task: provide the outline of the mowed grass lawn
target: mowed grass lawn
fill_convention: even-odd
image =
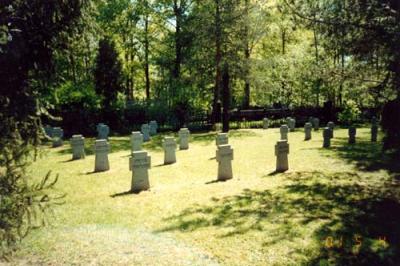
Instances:
[[[60,175],[55,192],[66,195],[65,204],[54,207],[54,213],[47,227],[36,230],[26,238],[12,264],[79,265],[97,264],[108,265],[400,265],[400,245],[399,160],[381,155],[379,143],[374,144],[370,142],[369,128],[358,129],[356,145],[347,145],[347,129],[336,129],[331,149],[322,149],[322,130],[314,132],[312,141],[305,141],[302,128],[289,135],[290,152],[289,157],[290,170],[282,174],[274,173],[276,160],[274,146],[279,137],[279,128],[264,130],[259,129],[231,131],[229,141],[234,150],[233,172],[234,178],[226,182],[215,182],[217,174],[215,132],[191,135],[190,150],[177,151],[177,164],[163,166],[162,136],[174,134],[159,135],[144,146],[153,160],[150,173],[151,190],[137,194],[127,194],[131,184],[131,173],[129,169],[130,142],[129,137],[110,137],[111,152],[109,156],[111,170],[103,173],[94,173],[93,139],[86,139],[87,156],[84,160],[72,161],[68,141],[63,147],[54,149],[46,148],[41,158],[30,167],[30,174],[38,178],[44,176],[49,170]]]

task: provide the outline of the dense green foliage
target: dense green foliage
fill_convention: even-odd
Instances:
[[[339,113],[338,117],[339,121],[345,125],[351,125],[358,121],[359,120],[361,112],[354,101],[349,100],[349,101],[346,102],[342,112],[340,113]]]
[[[71,32],[74,21],[80,16],[80,8],[82,4],[81,0],[63,1],[5,1],[1,2],[0,9],[0,103],[0,228],[0,256],[5,256],[21,237],[22,237],[42,219],[41,215],[49,206],[57,201],[54,197],[47,194],[47,190],[53,186],[56,181],[49,181],[50,175],[46,176],[40,184],[32,185],[27,176],[25,170],[27,164],[31,159],[32,149],[38,145],[42,135],[40,115],[45,113],[45,105],[37,97],[46,92],[50,83],[54,67],[52,59],[55,50],[59,48],[65,40],[66,33]]]
[[[400,149],[398,113],[400,108],[400,3],[395,0],[331,0],[278,0],[268,1],[246,0],[100,0],[41,1],[3,0],[0,6],[0,167],[1,214],[0,225],[1,250],[14,244],[33,203],[48,204],[48,197],[34,191],[50,188],[52,184],[31,187],[24,170],[34,147],[38,146],[41,136],[41,119],[50,117],[48,110],[64,119],[60,122],[68,135],[74,133],[93,134],[96,122],[107,122],[113,130],[126,133],[139,124],[152,119],[180,128],[198,114],[210,119],[211,125],[222,120],[224,131],[229,131],[231,110],[258,107],[282,107],[323,110],[322,120],[336,120],[334,111],[341,110],[339,121],[349,125],[357,120],[361,110],[372,109],[382,111],[382,126],[386,134],[384,147],[388,149]]]
[[[102,106],[107,109],[111,107],[113,103],[117,100],[118,92],[122,92],[121,77],[121,64],[119,60],[118,55],[116,51],[114,42],[107,39],[104,39],[99,42],[99,52],[96,61],[96,66],[94,75],[95,81],[95,87],[97,95],[101,97],[102,102]]]
[[[357,21],[367,21],[367,16],[376,16],[376,21],[382,16],[386,16],[385,11],[373,1],[365,2],[370,9],[357,6],[357,13],[350,10],[350,4],[344,7],[328,1],[289,1],[279,0],[264,2],[249,0],[208,0],[204,1],[182,0],[140,0],[134,1],[114,0],[110,1],[94,1],[84,11],[85,22],[79,34],[70,41],[69,53],[58,56],[58,71],[64,82],[71,80],[83,95],[88,87],[80,84],[95,84],[95,77],[90,74],[94,68],[98,41],[108,36],[115,42],[118,55],[122,60],[123,88],[120,99],[139,102],[150,100],[171,110],[169,120],[179,120],[172,111],[182,102],[189,102],[191,109],[201,112],[213,113],[212,120],[219,121],[218,104],[223,102],[222,83],[222,67],[226,62],[229,66],[231,108],[239,108],[279,106],[306,107],[321,107],[327,100],[340,109],[349,100],[355,101],[357,108],[379,108],[393,96],[390,86],[393,75],[388,66],[393,59],[388,57],[396,45],[394,33],[397,29],[393,22],[394,17],[389,14],[388,21],[383,21],[383,26],[388,28],[387,33],[380,35],[380,25],[355,25]],[[377,36],[370,42],[366,37]]]
[[[370,0],[360,1],[356,0],[344,1],[339,0],[333,1],[301,1],[291,0],[286,1],[296,15],[318,29],[324,38],[324,45],[336,58],[342,69],[342,76],[345,77],[349,71],[356,71],[360,73],[359,78],[367,85],[366,90],[375,103],[381,106],[386,103],[386,110],[394,110],[398,101],[390,101],[396,99],[400,99],[400,2],[395,0]],[[394,122],[392,126],[387,125],[393,116],[388,112],[383,112],[388,117],[383,117],[385,130],[387,134],[385,140],[385,148],[400,148],[400,144],[397,138],[397,134],[400,130],[400,124]],[[365,98],[360,94],[356,95],[361,101]],[[357,93],[357,89],[352,89],[352,93]],[[341,94],[340,100],[344,100]]]

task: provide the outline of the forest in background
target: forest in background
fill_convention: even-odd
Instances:
[[[219,120],[218,105],[229,105],[228,110],[237,109],[283,107],[322,107],[327,100],[335,107],[342,108],[349,104],[358,108],[379,108],[394,95],[390,87],[385,91],[387,74],[385,54],[378,49],[367,57],[357,58],[349,49],[354,41],[354,46],[358,45],[351,32],[341,28],[339,23],[333,26],[316,21],[321,15],[331,16],[335,21],[348,11],[346,6],[340,6],[341,1],[328,6],[324,1],[298,4],[282,0],[267,1],[209,0],[204,1],[184,0],[169,0],[139,1],[123,0],[101,1],[89,1],[82,11],[83,15],[74,35],[65,39],[63,49],[55,53],[55,64],[56,78],[47,94],[47,102],[75,122],[77,117],[86,118],[81,124],[93,127],[95,123],[104,120],[117,130],[127,124],[139,124],[154,118],[163,124],[180,119],[186,113],[191,115],[209,113],[213,121]],[[99,71],[109,74],[113,68],[113,61],[117,61],[113,72],[116,82],[99,90]],[[223,80],[224,67],[228,68],[229,89],[224,91]],[[101,61],[100,55],[101,46],[105,55],[111,62]]]
[[[44,138],[42,123],[61,124],[69,133],[90,133],[98,122],[106,122],[116,131],[154,118],[161,124],[172,121],[185,122],[186,116],[208,113],[211,126],[222,117],[225,132],[229,129],[229,115],[232,110],[262,107],[318,108],[325,105],[343,109],[341,121],[355,122],[360,111],[367,107],[379,110],[382,129],[385,135],[383,149],[400,150],[400,2],[396,0],[277,0],[266,1],[246,0],[92,0],[29,0],[2,0],[0,7],[0,257],[9,252],[35,225],[34,220],[59,198],[48,193],[58,179],[52,180],[50,173],[38,184],[30,184],[25,170]]]

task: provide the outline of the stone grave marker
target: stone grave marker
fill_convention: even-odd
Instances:
[[[70,141],[72,150],[72,159],[74,160],[83,159],[85,158],[84,143],[84,137],[81,135],[73,135]]]
[[[181,128],[178,134],[179,134],[179,146],[180,150],[185,150],[189,149],[189,145],[190,131],[189,132],[188,128]]]
[[[223,181],[228,180],[233,178],[232,166],[233,154],[233,150],[229,144],[222,144],[224,145],[219,145],[216,154],[216,159],[218,163],[218,174],[217,178],[219,181]]]
[[[152,136],[156,135],[158,130],[158,126],[157,121],[153,120],[154,121],[150,121],[149,126],[149,130],[150,136]]]
[[[63,129],[62,129],[59,127],[54,127],[52,130],[52,145],[54,148],[59,147],[63,145],[63,138],[64,134]]]
[[[141,127],[141,131],[143,135],[143,141],[146,142],[150,141],[150,128],[149,124],[143,124]]]
[[[142,150],[143,138],[143,134],[142,134],[138,131],[131,133],[131,151],[133,152],[137,151],[141,151]]]
[[[286,120],[286,125],[288,125],[288,128],[291,122],[292,117],[291,119],[291,117],[287,117]]]
[[[319,118],[314,118],[313,121],[313,126],[315,131],[319,131],[319,128],[320,122]]]
[[[268,118],[263,118],[263,129],[268,129],[269,125],[269,121]]]
[[[275,156],[277,157],[276,164],[276,172],[284,172],[288,170],[289,168],[288,159],[289,149],[289,145],[287,141],[288,140],[279,140],[275,146]]]
[[[225,145],[228,144],[229,140],[228,135],[228,133],[218,133],[216,137],[216,144],[217,146],[221,145]]]
[[[328,122],[327,126],[331,131],[331,138],[334,138],[334,132],[335,124],[332,122]]]
[[[148,155],[146,151],[133,151],[132,155],[129,162],[132,173],[131,191],[134,192],[138,192],[146,190],[150,189],[149,175],[148,171],[151,166],[151,157],[149,156]]]
[[[288,135],[289,129],[287,125],[282,125],[280,128],[281,141],[282,140],[288,140]]]
[[[109,145],[106,139],[95,140],[95,167],[94,172],[99,172],[108,171],[110,168],[108,156],[109,150]]]
[[[296,121],[293,117],[292,119],[291,117],[289,125],[288,124],[290,131],[290,132],[294,132],[296,127]]]
[[[330,128],[329,127],[325,127],[323,133],[323,147],[325,148],[329,148],[331,143],[331,134],[332,132]]]
[[[306,140],[311,140],[312,136],[312,124],[308,122],[309,123],[305,123],[304,129],[305,135],[305,140],[308,141]]]
[[[45,125],[44,127],[44,131],[46,135],[50,138],[52,138],[53,127],[49,126],[50,125]]]
[[[109,127],[103,123],[99,123],[96,128],[98,133],[98,135],[97,139],[103,139],[108,140],[108,138],[110,131]]]
[[[163,141],[164,157],[164,164],[171,164],[176,163],[176,149],[177,145],[175,139],[172,137],[165,137]]]
[[[350,126],[348,130],[349,142],[349,144],[355,144],[356,142],[356,127],[354,126]]]

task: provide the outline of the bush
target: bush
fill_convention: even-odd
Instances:
[[[348,101],[347,101],[343,110],[343,111],[340,112],[338,117],[340,122],[345,125],[350,125],[358,121],[361,112],[356,103],[355,101],[350,100]]]
[[[58,107],[56,111],[56,115],[61,117],[62,121],[61,125],[64,130],[66,137],[75,134],[82,134],[86,136],[95,134],[95,125],[102,119],[100,110],[100,102],[99,98],[96,94],[94,87],[94,85],[88,82],[83,82],[76,84],[72,82],[66,82],[56,89],[56,100],[58,103]],[[55,124],[55,121],[47,121],[51,124]]]

